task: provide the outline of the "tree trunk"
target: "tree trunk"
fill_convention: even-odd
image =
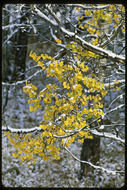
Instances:
[[[100,137],[93,136],[93,139],[84,139],[84,141],[82,147],[80,159],[82,160],[92,162],[90,163],[97,165],[95,164],[99,161],[100,157]],[[81,176],[87,176],[87,175],[89,171],[93,172],[94,170],[95,169],[87,164],[81,163],[81,173],[80,171]]]
[[[2,53],[3,58],[2,77],[2,79],[4,82],[9,81],[9,83],[15,82],[15,81],[19,80],[23,80],[25,77],[25,71],[26,63],[25,65],[27,52],[28,37],[27,30],[23,30],[23,29],[19,28],[17,32],[13,35],[7,43],[3,44],[3,55]],[[27,23],[27,19],[29,15],[28,11],[26,10],[29,8],[29,4],[28,6],[24,7],[25,11],[22,16],[21,14],[19,20],[19,24],[25,24]],[[14,21],[13,20],[13,15],[9,15],[8,17],[6,11],[3,11],[4,24],[5,26],[10,24],[12,22],[16,22]],[[8,93],[9,87],[6,88],[5,102],[3,105],[3,112],[4,112],[8,102]],[[8,37],[12,33],[14,33],[9,28],[8,31],[4,33],[3,34],[3,41],[6,41]],[[9,11],[12,11],[13,9],[10,5],[10,7],[8,6]],[[23,28],[25,29],[27,28]]]
[[[28,39],[28,34],[26,26],[25,28],[21,29],[21,27],[15,37],[15,42],[17,46],[15,50],[15,60],[14,62],[15,66],[13,74],[13,76],[12,80],[16,81],[18,77],[18,80],[24,80],[25,76],[25,70],[26,66],[25,62],[26,62],[27,49]],[[28,13],[29,5],[28,5],[24,7],[24,11],[25,11],[23,16],[21,16],[20,21],[21,24],[26,24],[30,13]],[[20,77],[17,76],[21,75]]]
[[[14,69],[12,81],[16,81],[17,80],[17,76],[19,81],[20,80],[23,80],[25,77],[25,70],[26,64],[25,66],[27,51],[27,47],[28,37],[26,33],[21,31],[21,30],[20,28],[19,33],[18,31],[16,38],[17,36],[17,44],[22,47],[18,48],[16,48],[15,53],[15,69]],[[24,74],[22,75],[19,77],[18,77],[20,74]]]

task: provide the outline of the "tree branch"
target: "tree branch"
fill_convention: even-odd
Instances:
[[[124,93],[120,95],[115,98],[110,104],[108,108],[109,109],[114,102],[118,99],[120,98],[121,100],[125,94],[126,93]]]
[[[7,86],[14,86],[22,84],[29,80],[30,80],[34,77],[35,77],[44,70],[41,70],[43,69],[40,70],[36,72],[32,75],[27,78],[27,79],[20,81],[15,82],[10,84],[8,83],[2,82],[2,85]]]
[[[34,11],[36,14],[47,22],[48,22],[52,25],[56,27],[60,27],[61,30],[65,35],[66,38],[68,35],[69,41],[70,39],[75,41],[81,45],[84,49],[91,51],[99,55],[105,57],[103,58],[108,58],[113,61],[116,62],[124,63],[125,61],[125,57],[121,55],[118,55],[114,53],[113,52],[108,50],[104,50],[103,48],[95,46],[87,42],[77,35],[76,36],[74,32],[71,32],[67,30],[55,22],[50,19],[45,15],[37,8],[36,7],[35,5],[34,7]],[[51,16],[54,16],[54,20],[55,18],[55,13]]]
[[[48,22],[53,26],[57,27],[59,25],[57,23],[50,19],[37,8],[35,4],[33,7],[32,13],[35,14],[36,14],[43,19]]]
[[[91,132],[93,134],[98,136],[107,138],[112,139],[118,141],[122,143],[125,143],[125,140],[124,140],[119,137],[115,137],[117,136],[106,132],[98,132],[97,130],[93,129],[87,129],[81,128],[80,130],[72,132],[69,134],[62,136],[53,135],[54,138],[61,138],[59,139],[64,138],[70,137],[78,133],[82,130]],[[29,133],[37,131],[43,131],[43,129],[39,127],[30,128],[24,129],[18,129],[7,126],[5,127],[6,126],[2,126],[2,131],[9,131],[13,133]]]
[[[118,26],[118,27],[114,29],[110,35],[109,37],[108,35],[108,40],[104,41],[100,46],[102,48],[108,44],[110,42],[116,37],[120,30],[123,25],[124,21],[122,21]]]
[[[13,36],[14,35],[16,35],[14,34],[18,32],[18,28],[17,28],[9,35],[8,36],[8,37],[2,44],[3,47]]]
[[[116,82],[110,82],[112,83],[107,82],[109,83],[104,83],[105,88],[106,87],[109,87],[113,85],[117,85],[117,84]],[[118,80],[119,84],[118,82],[119,85],[121,83],[125,83],[125,79]]]
[[[72,34],[73,33],[69,34],[71,33],[66,31],[65,30],[64,28],[65,33],[69,36],[74,40],[80,44],[83,48],[93,52],[105,58],[107,58],[115,62],[117,62],[124,63],[125,61],[125,57],[121,55],[118,55],[114,53],[113,52],[108,50],[104,50],[103,48],[95,46],[87,42],[78,36],[76,34],[74,38],[74,33]]]
[[[81,4],[67,4],[67,6],[72,7],[79,7],[85,10],[90,10],[88,9],[92,10],[91,9],[93,10],[97,10],[104,9],[109,7],[109,5],[102,6],[94,7],[89,6],[89,8],[87,5],[87,7]]]
[[[120,138],[121,137],[117,137],[116,135],[105,132],[100,132],[94,129],[95,130],[90,130],[91,133],[98,136],[107,138],[118,141],[122,143],[125,143],[125,140]]]
[[[68,148],[64,147],[65,150],[70,153],[73,158],[77,161],[81,163],[87,164],[94,168],[94,169],[98,169],[103,171],[104,172],[111,173],[109,174],[116,175],[116,173],[125,173],[125,171],[114,171],[107,169],[104,168],[100,166],[97,166],[93,164],[90,162],[78,159]]]
[[[2,131],[9,131],[13,133],[29,133],[37,131],[43,131],[43,129],[39,127],[36,127],[24,129],[20,129],[14,128],[7,126],[2,126]]]
[[[122,104],[106,112],[103,116],[104,118],[105,116],[106,115],[114,111],[116,111],[116,110],[121,108],[125,106],[125,104]]]

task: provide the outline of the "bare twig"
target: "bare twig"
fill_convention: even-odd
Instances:
[[[104,118],[105,116],[106,115],[113,112],[114,111],[115,111],[125,106],[125,104],[122,104],[106,112],[103,116]]]
[[[97,166],[93,164],[90,162],[78,159],[67,147],[64,147],[66,151],[70,153],[73,158],[77,161],[81,163],[87,164],[94,168],[95,169],[97,169],[98,171],[98,169],[103,171],[104,172],[111,173],[109,174],[116,175],[116,173],[125,173],[125,171],[115,171],[103,168],[104,167],[98,166]]]
[[[117,84],[115,81],[110,83],[109,82],[104,84],[105,87],[109,87],[113,85],[117,85]],[[125,79],[118,80],[119,83],[118,84],[123,83],[125,83]]]
[[[114,102],[118,99],[120,98],[121,100],[125,94],[126,93],[124,93],[120,95],[115,98],[110,104],[108,108],[109,109]]]
[[[15,82],[10,84],[8,83],[2,82],[2,85],[7,86],[16,86],[22,84],[31,79],[35,77],[44,70],[41,70],[43,69],[40,70],[36,72],[32,75],[27,78],[27,79],[20,81]]]
[[[123,25],[124,21],[120,22],[120,23],[117,27],[117,29],[116,27],[108,37],[108,40],[104,41],[99,47],[103,47],[102,48],[108,44],[110,42],[116,37],[120,30]]]

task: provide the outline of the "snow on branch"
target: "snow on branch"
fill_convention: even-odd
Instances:
[[[19,24],[15,23],[17,24],[12,23],[5,26],[2,26],[2,30],[6,30],[11,27],[19,27],[20,28],[25,27],[29,26],[28,27],[32,26],[29,24]]]
[[[64,147],[72,156],[74,159],[85,164],[87,164],[96,169],[99,169],[103,171],[104,172],[110,173],[114,175],[117,173],[124,173],[124,171],[114,171],[107,169],[104,168],[100,166],[97,166],[91,163],[92,162],[84,161],[79,159],[75,156],[65,147]],[[2,129],[4,131],[9,131],[13,133],[29,133],[39,131],[43,131],[43,129],[39,127],[37,127],[26,129],[15,129],[11,127],[8,126],[8,127],[3,126]],[[114,138],[115,135],[114,135],[107,133],[103,133],[103,137],[112,138],[112,139],[117,140],[123,143],[124,143],[124,140],[121,139],[117,137]],[[92,133],[96,135],[102,136],[102,133],[99,132],[95,130],[91,130]],[[57,137],[57,136],[54,135],[54,137]],[[59,138],[59,135],[58,137]]]
[[[110,133],[104,132],[100,132],[94,129],[89,131],[91,132],[91,133],[98,136],[107,138],[118,141],[122,143],[125,143],[125,140],[120,138],[121,137],[117,137],[116,135]]]
[[[111,139],[116,141],[120,141],[119,142],[124,144],[125,142],[125,140],[120,138],[121,137],[117,137],[116,135],[110,133],[104,132],[100,132],[95,129],[83,129],[81,130],[88,131],[92,134],[98,136]],[[75,131],[67,135],[62,136],[52,135],[56,138],[65,138],[70,137],[81,131],[80,129],[79,131]]]
[[[121,108],[125,106],[125,104],[122,104],[106,112],[103,116],[104,118],[105,116],[106,115]]]
[[[95,165],[90,162],[78,159],[67,147],[64,147],[66,151],[70,153],[73,158],[77,161],[82,163],[87,164],[94,168],[94,169],[98,169],[104,171],[102,172],[106,172],[109,173],[113,175],[116,175],[116,173],[125,173],[125,171],[115,171],[108,169],[106,169],[100,166]]]
[[[109,109],[114,102],[118,99],[123,99],[123,96],[126,94],[124,93],[122,94],[121,94],[114,99],[110,104],[108,108]]]
[[[53,35],[53,31],[51,27],[50,28],[50,33],[53,39],[56,41],[56,39],[58,39],[54,33]],[[59,47],[65,48],[65,45],[61,43],[62,44],[56,43],[57,46],[61,46]]]
[[[105,87],[109,87],[113,85],[116,85],[116,82],[115,81],[110,83],[109,82],[104,84]],[[125,83],[125,79],[118,80],[119,83],[117,84],[124,83]]]
[[[74,33],[70,35],[70,32],[67,32],[64,28],[64,32],[69,36],[73,38],[72,39],[79,43],[83,48],[93,52],[99,55],[109,59],[115,62],[117,62],[124,63],[125,61],[125,56],[119,55],[116,54],[109,50],[106,50],[100,47],[95,46],[87,42],[80,37],[76,35],[74,37]]]
[[[110,35],[108,35],[108,39],[101,44],[100,47],[102,47],[102,48],[108,44],[110,42],[116,37],[120,30],[123,25],[124,21],[123,21],[116,27],[118,28],[116,28],[112,31]]]
[[[43,69],[40,70],[36,72],[32,75],[27,78],[27,79],[20,81],[15,82],[10,84],[8,83],[2,82],[2,85],[7,86],[14,86],[22,84],[31,79],[34,77],[35,77],[44,70],[41,70]]]
[[[2,131],[9,131],[13,133],[29,133],[37,131],[43,131],[43,129],[39,127],[27,128],[28,129],[23,128],[25,129],[20,129],[14,128],[7,126],[2,126]]]
[[[51,7],[51,3],[50,5],[46,5],[47,9],[49,12],[55,19],[57,23],[57,24],[61,26],[61,22],[60,21],[53,11],[52,11]]]
[[[9,34],[7,38],[2,44],[3,47],[14,35],[18,32],[18,28],[16,28],[10,35]]]
[[[54,138],[65,138],[70,137],[74,135],[82,130],[92,132],[90,133],[98,136],[107,138],[112,139],[118,141],[122,143],[125,143],[125,140],[120,138],[113,134],[105,132],[100,132],[95,129],[88,129],[90,128],[86,129],[83,128],[77,131],[74,131],[69,134],[62,136],[53,135]],[[39,127],[28,128],[24,129],[18,129],[7,126],[2,126],[2,131],[9,131],[13,133],[29,133],[37,131],[43,131],[43,129]]]
[[[88,9],[97,10],[104,9],[108,7],[109,7],[109,5],[101,6],[94,6],[96,7],[87,6],[87,7],[81,4],[67,4],[67,6],[74,7],[79,7],[85,10],[90,10]]]
[[[125,140],[120,138],[113,134],[105,132],[100,132],[95,129],[91,129],[86,127],[88,126],[84,126],[84,127],[76,131],[69,131],[68,130],[69,134],[62,136],[53,135],[54,138],[65,138],[70,137],[78,133],[83,130],[86,131],[88,131],[95,135],[102,137],[108,138],[111,139],[118,141],[122,143],[125,143]],[[22,133],[27,133],[31,132],[43,130],[39,127],[35,127],[30,129],[15,129],[8,126],[4,127],[3,125],[2,130],[5,131],[9,131],[13,133],[21,132]],[[125,104],[121,104],[123,105],[120,105],[116,107],[115,108],[110,110],[103,115],[96,119],[92,121],[89,125],[90,126],[97,121],[97,120],[102,118],[102,119],[108,114],[120,108],[125,106]]]
[[[32,12],[34,14],[36,14],[40,17],[48,22],[52,25],[54,26],[58,26],[58,24],[52,20],[50,19],[35,6],[37,5],[34,5]]]
[[[83,48],[93,52],[97,54],[106,58],[108,58],[113,61],[116,62],[124,63],[125,61],[125,57],[121,55],[118,55],[112,52],[113,51],[106,50],[100,47],[95,46],[89,43],[77,35],[76,36],[74,32],[71,32],[67,30],[60,25],[56,22],[55,22],[50,19],[45,15],[35,6],[34,7],[34,8],[33,12],[36,13],[36,14],[47,22],[48,22],[52,25],[61,29],[61,30],[64,34],[66,38],[67,37],[70,39],[75,41],[80,44]],[[54,17],[55,21],[57,16],[56,17],[55,13],[51,15]],[[48,7],[48,11],[50,8],[51,7]]]

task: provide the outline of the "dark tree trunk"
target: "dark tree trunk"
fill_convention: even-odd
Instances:
[[[15,66],[13,74],[13,76],[12,80],[16,81],[18,76],[18,80],[24,80],[25,76],[25,72],[26,64],[25,66],[27,52],[28,36],[28,31],[27,31],[28,29],[26,27],[22,29],[20,28],[18,32],[15,37],[15,43],[17,47],[16,46],[15,53],[15,60],[14,62]],[[30,5],[26,5],[24,8],[24,10],[23,14],[20,19],[20,23],[23,24],[27,24],[27,20],[29,16],[30,13],[28,12],[29,6]]]
[[[19,80],[23,80],[25,77],[25,71],[26,63],[25,65],[26,60],[27,50],[28,39],[28,35],[26,27],[25,26],[24,30],[20,28],[18,30],[10,39],[7,43],[3,44],[3,51],[2,55],[3,60],[2,67],[2,81],[6,82],[9,81],[9,83],[15,82],[15,81]],[[29,10],[29,5],[25,6],[24,7],[24,11],[19,19],[19,21],[15,21],[19,24],[27,24],[27,20],[30,13],[29,14],[28,8]],[[5,25],[9,25],[10,23],[10,16],[11,15],[7,16],[6,11],[3,11]],[[6,88],[5,102],[3,105],[3,112],[4,112],[7,105],[8,99],[8,93],[9,87]],[[3,41],[6,41],[11,32],[13,32],[8,29],[8,31],[4,33],[3,34]]]
[[[8,43],[3,44],[3,62],[2,75],[2,79],[4,82],[9,81],[10,83],[15,81],[24,79],[25,69],[25,65],[27,52],[28,36],[28,30],[25,26],[24,28],[18,28],[18,31],[14,34],[12,36],[7,42]],[[6,12],[3,11],[4,17],[5,25],[8,25],[12,22],[19,24],[27,24],[29,15],[30,15],[29,10],[30,5],[26,5],[25,7],[24,5],[24,9],[21,14],[20,18],[17,19],[13,21],[11,21],[10,20],[11,15],[8,15],[6,19]],[[3,34],[3,38],[5,38],[6,39],[2,41],[6,41],[9,35],[10,35],[14,32],[10,30],[12,29],[8,29],[8,31],[4,33]],[[9,11],[13,11],[11,7]],[[21,77],[17,77],[21,74],[22,74]],[[15,27],[14,30],[16,29]],[[4,57],[5,55],[5,59]]]
[[[84,139],[84,141],[82,147],[80,159],[85,161],[89,161],[93,164],[95,164],[99,161],[100,157],[100,137],[93,136],[93,139]],[[93,170],[93,167],[92,167],[87,164],[81,163],[81,173],[80,171],[81,176],[87,176],[87,175],[89,171],[93,172],[94,168]]]
[[[17,37],[17,44],[19,45],[16,45],[20,47],[18,48],[16,48],[15,53],[15,67],[14,69],[12,81],[16,81],[17,79],[18,78],[18,80],[23,80],[25,77],[25,70],[26,64],[25,66],[27,51],[27,47],[28,37],[26,32],[24,32],[20,29],[18,33],[17,34],[16,39]],[[19,78],[18,76],[21,74],[22,74]]]

